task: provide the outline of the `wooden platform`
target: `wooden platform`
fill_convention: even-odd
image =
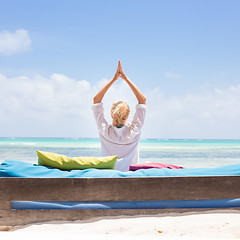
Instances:
[[[11,201],[127,201],[150,200],[188,200],[211,199],[229,199],[240,198],[240,176],[211,176],[209,177],[155,177],[133,178],[4,178],[0,178],[0,226],[9,226],[22,225],[30,223],[54,220],[63,220],[67,221],[88,219],[93,217],[106,216],[131,215],[151,214],[193,211],[211,210],[209,209],[123,209],[101,210],[11,210]]]

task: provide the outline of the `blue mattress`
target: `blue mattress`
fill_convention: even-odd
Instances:
[[[236,175],[240,175],[240,164],[236,164],[223,166],[215,168],[206,168],[172,169],[165,168],[159,169],[154,168],[150,169],[144,169],[133,171],[122,172],[115,170],[90,169],[84,170],[61,170],[49,167],[39,166],[36,164],[15,160],[5,160],[0,166],[0,177],[20,177],[43,178],[74,178],[72,177],[81,178],[107,178],[130,177],[167,177],[190,176],[219,176]]]

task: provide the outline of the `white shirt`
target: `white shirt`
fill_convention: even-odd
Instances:
[[[121,171],[128,171],[131,164],[137,164],[139,160],[139,143],[141,131],[142,126],[143,126],[146,113],[146,104],[136,104],[136,111],[134,116],[132,122],[120,128],[113,126],[107,122],[104,116],[104,112],[103,103],[98,103],[92,105],[93,112],[97,125],[99,135],[100,139],[102,152],[102,156],[107,156],[118,155],[118,159],[115,165],[115,169]]]

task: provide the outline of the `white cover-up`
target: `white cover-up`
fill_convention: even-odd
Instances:
[[[142,126],[143,126],[146,113],[146,104],[136,104],[136,111],[133,118],[132,122],[120,128],[113,126],[107,122],[104,116],[104,112],[103,103],[98,103],[92,105],[93,112],[97,125],[99,135],[100,139],[102,152],[102,156],[118,155],[118,159],[115,166],[115,169],[121,171],[128,171],[131,164],[137,164],[139,160],[139,143],[141,132]]]

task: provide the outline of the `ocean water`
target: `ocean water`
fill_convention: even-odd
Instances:
[[[192,139],[194,140],[184,139],[144,139],[140,141],[140,163],[149,162],[156,162],[174,164],[189,168],[206,167],[216,167],[231,164],[240,163],[240,140],[200,140]],[[37,164],[37,156],[36,151],[39,150],[57,153],[66,155],[70,157],[83,156],[101,156],[100,142],[99,139],[82,139],[60,138],[0,138],[0,163],[8,159],[13,159]]]

